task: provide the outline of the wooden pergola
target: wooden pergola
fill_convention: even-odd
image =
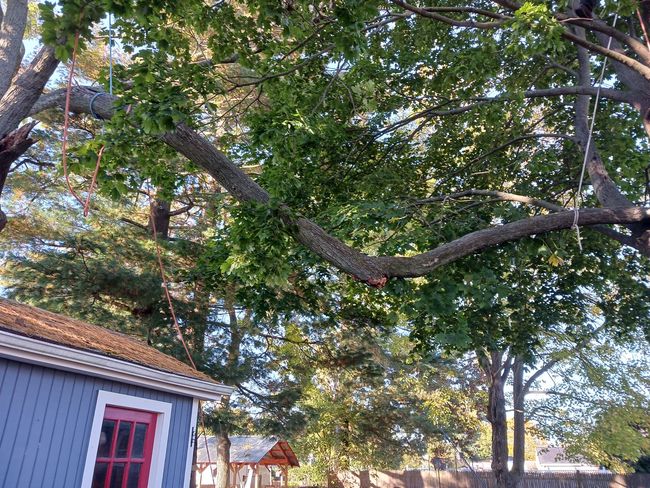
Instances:
[[[299,466],[298,460],[288,442],[275,437],[249,436],[232,436],[230,452],[230,479],[232,488],[263,488],[267,486],[287,486],[289,468]],[[201,440],[198,445],[197,456],[197,466],[201,474],[210,466],[215,464],[216,454],[216,439],[209,435],[206,440]],[[272,466],[278,468],[281,474],[280,483],[274,483],[271,478],[269,484],[262,485],[261,481],[262,477],[260,472],[261,468],[266,468],[270,474]],[[240,482],[240,478],[245,478],[245,482]],[[241,472],[246,469],[244,476]],[[212,480],[212,470],[210,478]]]

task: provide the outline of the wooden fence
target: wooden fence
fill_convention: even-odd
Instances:
[[[329,479],[329,488],[495,488],[495,481],[491,472],[461,473],[429,470],[387,471],[361,471],[340,473],[336,476]],[[650,488],[650,474],[639,474],[621,475],[601,473],[526,473],[519,488]]]

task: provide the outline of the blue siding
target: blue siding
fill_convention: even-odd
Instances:
[[[183,486],[187,451],[190,437],[192,398],[64,371],[56,370],[0,358],[0,487],[49,488],[71,488],[80,487],[98,391],[103,390],[171,403],[172,411],[163,482],[163,488],[178,488]]]

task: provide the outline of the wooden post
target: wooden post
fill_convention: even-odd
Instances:
[[[255,465],[254,468],[253,474],[254,478],[253,483],[254,488],[261,488],[260,486],[261,476],[258,471],[258,465]]]
[[[288,466],[286,465],[281,465],[280,467],[282,475],[281,476],[281,483],[284,488],[288,487]]]
[[[230,463],[229,467],[230,471],[229,482],[231,488],[237,487],[239,481],[238,478],[238,474],[239,470],[237,465],[234,463]]]
[[[246,481],[245,488],[257,488],[259,487],[255,486],[257,482],[257,465],[248,465],[247,479]]]

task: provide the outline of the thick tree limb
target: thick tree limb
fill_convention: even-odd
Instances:
[[[432,197],[415,201],[412,205],[422,205],[471,196],[486,196],[497,200],[517,202],[546,209],[553,212],[563,212],[568,209],[558,204],[535,198],[501,191],[473,189],[460,192]],[[588,227],[615,240],[622,244],[633,248],[645,255],[650,257],[650,249],[646,246],[640,245],[634,237],[623,234],[605,225],[598,224]]]
[[[6,93],[19,66],[22,58],[22,42],[27,20],[28,8],[28,0],[8,0],[4,19],[0,19],[0,98]]]
[[[563,14],[555,14],[558,20],[588,28],[611,36],[629,46],[646,64],[617,51],[589,42],[583,37],[577,36],[567,30],[562,33],[562,37],[575,44],[597,53],[601,54],[621,63],[642,75],[645,79],[650,81],[650,67],[646,65],[650,63],[650,53],[646,47],[637,40],[617,30],[598,20],[590,22],[583,19],[572,18]],[[501,27],[504,21],[485,22],[459,21],[409,4],[401,0],[391,0],[397,5],[418,15],[448,24],[453,26],[488,29]],[[518,3],[507,0],[495,0],[496,3],[514,12],[522,6]]]
[[[575,25],[590,30],[602,33],[626,45],[642,60],[645,65],[650,65],[650,52],[645,44],[634,38],[598,19],[585,19],[573,17],[563,14],[556,14],[557,19],[565,23]]]
[[[514,98],[510,93],[493,97],[480,97],[473,99],[473,103],[468,104],[453,108],[443,110],[441,106],[451,105],[452,101],[417,112],[403,119],[386,126],[377,133],[378,137],[420,119],[427,119],[452,115],[458,115],[469,111],[489,103],[504,102]],[[523,93],[524,98],[536,98],[581,95],[596,95],[599,88],[592,86],[566,86],[544,89],[528,90]],[[636,97],[634,93],[615,89],[601,88],[599,97],[630,104],[635,104]]]
[[[17,128],[20,123],[28,116],[34,104],[40,97],[46,84],[59,63],[55,56],[53,47],[44,47],[36,56],[29,66],[20,73],[0,101],[0,139]]]
[[[517,240],[522,238],[558,230],[571,228],[573,224],[574,212],[570,210],[549,215],[537,216],[486,229],[473,232],[440,246],[433,250],[413,257],[378,257],[387,276],[404,277],[415,277],[427,274],[439,267],[461,258],[497,245]],[[578,225],[585,226],[600,224],[612,224],[643,223],[650,224],[650,209],[640,208],[619,208],[617,209],[584,209],[579,211]]]
[[[21,127],[0,140],[0,195],[2,194],[12,163],[22,155],[35,141],[28,136],[36,122],[31,122]],[[7,223],[7,218],[4,212],[0,209],[0,231],[2,231]]]
[[[443,195],[434,196],[426,199],[416,200],[413,204],[418,205],[422,205],[471,196],[486,196],[503,201],[510,201],[522,203],[538,207],[547,209],[554,212],[560,212],[568,210],[565,207],[543,200],[521,195],[494,190],[469,189],[464,191]]]
[[[36,140],[29,137],[29,134],[37,122],[30,122],[9,134],[0,140],[0,194],[3,188],[6,175],[8,174],[10,165],[28,149]],[[2,170],[6,167],[6,173]]]
[[[297,240],[323,259],[344,272],[354,276],[370,285],[380,287],[390,278],[397,277],[401,278],[423,276],[443,265],[461,258],[497,245],[534,235],[569,228],[573,225],[574,211],[564,211],[549,215],[538,216],[470,233],[428,252],[412,257],[368,256],[349,246],[306,218],[294,216],[287,207],[281,216]],[[204,138],[186,125],[181,124],[173,131],[162,134],[162,140],[202,168],[239,201],[267,204],[270,199],[270,195],[225,155]],[[579,212],[578,225],[650,223],[650,209],[636,207],[617,209],[586,209]],[[72,90],[71,111],[88,113],[90,99],[97,93],[79,86]],[[104,119],[111,119],[116,98],[106,94],[95,98],[94,111]],[[44,103],[38,106],[48,106]]]
[[[530,90],[524,92],[524,97],[528,98],[553,97],[557,96],[574,95],[596,95],[598,88],[593,86],[568,86],[566,87],[560,87],[544,89]],[[600,91],[600,97],[609,99],[625,103],[631,103],[635,100],[631,93],[615,89],[601,88]]]
[[[583,150],[587,152],[585,156],[587,171],[596,197],[603,206],[610,207],[634,207],[633,203],[622,193],[610,177],[600,156],[596,150],[594,140],[590,140],[589,121],[589,96],[577,96],[575,103],[575,122],[576,136]],[[591,85],[589,59],[585,49],[578,47],[579,72],[579,84],[583,86]],[[636,222],[629,226],[638,244],[646,248],[650,243],[648,235],[648,225]],[[584,37],[584,32],[578,31],[576,37]],[[639,240],[641,236],[645,237]]]
[[[433,9],[420,8],[410,4],[402,0],[392,0],[393,3],[407,10],[415,13],[421,16],[440,21],[456,27],[463,27],[483,29],[490,29],[500,27],[505,22],[506,18],[504,17],[498,20],[489,22],[483,22],[470,20],[466,21],[461,21],[440,14]]]
[[[645,80],[650,81],[650,68],[646,66],[642,63],[616,50],[607,48],[603,46],[586,41],[583,37],[577,36],[569,32],[564,32],[563,37],[568,40],[569,40],[578,46],[585,48],[590,51],[603,55],[625,66],[641,75]]]

